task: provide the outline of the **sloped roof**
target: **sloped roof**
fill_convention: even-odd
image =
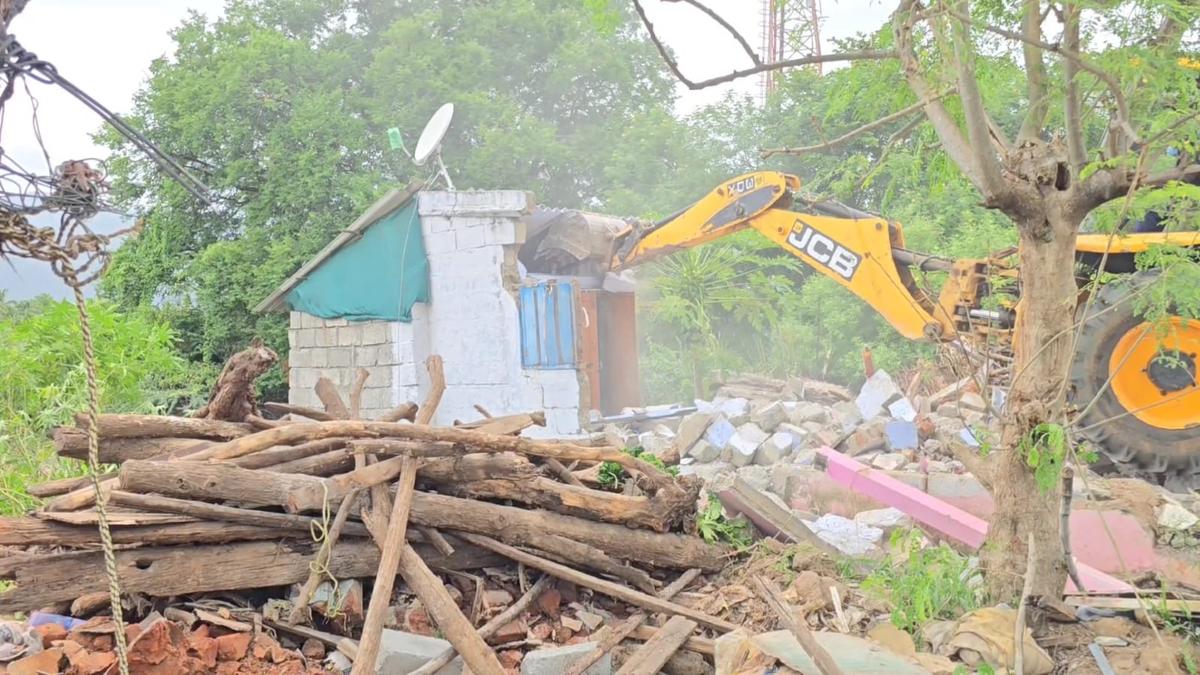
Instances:
[[[282,311],[286,309],[285,301],[287,294],[303,281],[319,266],[344,246],[358,239],[362,232],[385,216],[399,208],[412,199],[423,186],[424,182],[414,181],[404,188],[391,190],[368,208],[348,227],[337,235],[320,251],[302,266],[252,310],[256,313]]]

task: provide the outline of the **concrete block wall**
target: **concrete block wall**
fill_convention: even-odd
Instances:
[[[322,374],[332,379],[346,398],[358,367],[371,371],[363,396],[363,416],[371,419],[405,401],[422,401],[429,386],[424,360],[435,352],[443,357],[447,387],[434,422],[440,424],[478,418],[476,403],[495,415],[544,410],[548,426],[527,431],[526,436],[578,434],[580,427],[580,376],[576,370],[527,370],[521,367],[520,329],[516,295],[520,283],[515,256],[526,235],[521,217],[533,209],[532,195],[519,191],[485,191],[477,192],[423,192],[418,195],[418,208],[430,267],[431,303],[414,306],[412,323],[369,321],[326,320],[292,311],[289,335],[290,348],[289,399],[291,403],[320,407],[312,387]]]
[[[321,376],[327,377],[336,384],[346,403],[359,367],[370,373],[363,390],[361,414],[367,418],[374,418],[395,407],[397,401],[413,400],[417,394],[417,381],[413,345],[412,326],[396,322],[379,321],[351,322],[343,319],[324,319],[293,310],[290,315],[289,336],[289,403],[320,408],[321,404],[313,388]]]

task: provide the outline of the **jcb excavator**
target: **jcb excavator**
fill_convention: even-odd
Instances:
[[[909,339],[943,342],[959,341],[981,354],[1008,350],[1020,291],[1014,248],[983,259],[948,260],[907,250],[901,224],[833,202],[807,202],[798,195],[800,180],[791,175],[763,170],[729,180],[692,205],[660,222],[634,225],[617,239],[611,266],[615,272],[675,251],[699,245],[751,227],[825,276],[838,282],[880,313],[901,334]],[[1137,315],[1129,296],[1153,277],[1135,270],[1132,257],[1154,244],[1168,243],[1200,249],[1200,232],[1151,232],[1114,237],[1104,234],[1082,234],[1077,237],[1076,255],[1081,283],[1092,276],[1103,258],[1105,272],[1128,275],[1130,283],[1107,283],[1100,288],[1083,323],[1070,372],[1070,397],[1080,411],[1079,428],[1110,460],[1129,469],[1156,474],[1172,489],[1200,487],[1200,388],[1197,384],[1197,359],[1200,352],[1200,321],[1172,316],[1173,330],[1161,341]],[[922,288],[920,271],[949,274],[937,295]]]

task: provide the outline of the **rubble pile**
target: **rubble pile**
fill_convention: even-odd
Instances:
[[[832,448],[922,488],[949,486],[956,494],[984,494],[959,456],[974,454],[995,430],[996,412],[973,381],[964,380],[927,394],[905,392],[884,370],[876,370],[856,394],[843,387],[806,378],[776,379],[750,375],[733,376],[720,383],[712,400],[696,400],[695,411],[681,417],[673,428],[660,420],[638,434],[610,424],[604,431],[610,442],[636,445],[667,460],[679,459],[682,474],[700,476],[716,493],[729,486],[734,476],[776,499],[786,510],[797,510],[808,526],[847,555],[862,555],[881,541],[884,531],[911,522],[893,509],[872,510],[853,520],[828,512],[815,493],[813,482],[824,473],[818,466],[820,448]]]

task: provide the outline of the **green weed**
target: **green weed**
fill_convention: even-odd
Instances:
[[[724,515],[722,504],[715,495],[709,494],[708,504],[701,512],[697,520],[698,533],[709,543],[724,543],[732,546],[740,552],[748,549],[753,542],[749,523],[741,517],[730,519]]]
[[[928,621],[957,618],[982,605],[981,573],[969,560],[944,544],[933,547],[921,548],[922,533],[916,529],[895,531],[890,539],[891,560],[884,563],[871,573],[862,584],[863,591],[887,601],[892,605],[891,621],[899,628],[919,637],[921,629]]]
[[[602,487],[612,490],[618,489],[628,475],[619,463],[606,461],[602,463],[598,476],[598,481]],[[679,472],[678,466],[668,466],[658,457],[650,453],[645,452],[643,448],[639,446],[626,448],[622,451],[651,465],[672,476],[677,476]]]

